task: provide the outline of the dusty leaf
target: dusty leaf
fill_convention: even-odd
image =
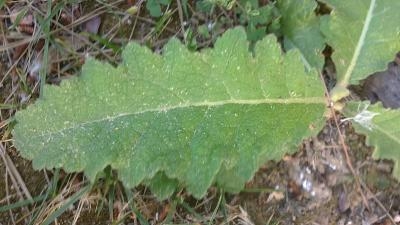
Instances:
[[[324,22],[321,26],[322,31],[326,36],[328,44],[333,47],[334,51],[332,57],[337,69],[338,83],[345,88],[348,84],[358,84],[358,82],[376,71],[384,70],[387,64],[400,49],[400,15],[399,11],[400,5],[400,1],[396,0],[353,0],[349,1],[335,0],[322,0],[332,7],[332,13],[328,16],[324,17]]]
[[[13,132],[15,146],[25,158],[32,159],[35,169],[61,167],[68,171],[83,171],[92,181],[96,174],[108,165],[117,170],[120,180],[130,188],[144,182],[150,185],[157,196],[166,197],[171,194],[174,186],[184,187],[197,198],[203,196],[209,186],[215,183],[228,191],[237,192],[250,179],[261,164],[270,159],[280,159],[285,153],[293,152],[301,139],[319,131],[325,106],[323,88],[315,70],[307,74],[298,51],[291,51],[283,54],[274,36],[268,36],[256,44],[253,54],[248,51],[249,47],[244,30],[237,28],[226,32],[215,44],[213,49],[206,49],[201,52],[190,52],[177,39],[172,39],[163,49],[162,55],[154,53],[147,48],[134,43],[128,44],[123,53],[123,62],[116,68],[103,62],[90,59],[84,64],[81,76],[61,82],[60,87],[46,85],[42,97],[34,104],[16,114],[17,124]]]

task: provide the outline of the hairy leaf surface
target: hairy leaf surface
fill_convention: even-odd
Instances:
[[[400,5],[400,1],[396,0],[353,0],[349,1],[335,0],[322,0],[333,8],[330,16],[324,18],[324,24],[320,27],[327,38],[328,44],[332,46],[334,50],[332,57],[337,69],[338,81],[343,88],[350,84],[357,84],[359,80],[366,78],[369,74],[386,68],[386,65],[400,49],[400,22],[400,15],[399,11]]]
[[[394,161],[393,175],[400,181],[400,127],[398,121],[400,121],[400,111],[396,110],[384,109],[381,104],[371,105],[365,102],[363,103],[354,103],[349,105],[346,109],[345,114],[354,121],[355,128],[358,132],[366,134],[367,142],[370,146],[375,146],[373,157],[377,159],[389,159]]]
[[[163,49],[161,56],[135,43],[128,44],[123,53],[123,63],[116,68],[102,62],[91,59],[86,62],[79,77],[63,81],[59,87],[47,85],[41,98],[35,104],[16,114],[17,124],[13,132],[16,146],[24,157],[32,159],[35,169],[61,167],[69,171],[83,171],[92,181],[96,174],[108,165],[117,170],[121,181],[130,188],[144,182],[148,184],[159,198],[165,198],[179,185],[197,197],[203,196],[210,185],[215,183],[229,191],[237,192],[250,179],[261,164],[270,159],[280,159],[283,154],[294,151],[299,141],[319,128],[325,106],[322,84],[316,72],[306,74],[299,52],[291,51],[284,55],[274,37],[270,35],[256,44],[254,53],[249,52],[244,30],[239,28],[227,31],[215,44],[213,48],[194,53],[189,51],[177,39],[172,39]]]
[[[318,3],[314,0],[281,0],[276,3],[279,10],[282,15],[281,20],[281,30],[284,35],[284,45],[285,49],[297,48],[301,51],[307,66],[322,69],[323,65],[323,60],[322,51],[325,46],[325,40],[320,30],[320,22],[319,17],[316,16],[315,11]]]

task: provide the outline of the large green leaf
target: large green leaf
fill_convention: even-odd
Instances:
[[[13,132],[15,145],[24,157],[32,159],[35,168],[63,167],[66,171],[83,171],[91,179],[108,164],[119,172],[119,177],[126,186],[133,187],[145,181],[162,198],[171,194],[171,187],[181,185],[196,197],[202,197],[210,185],[215,183],[229,191],[238,192],[252,176],[262,163],[269,159],[280,159],[283,154],[295,151],[300,140],[319,130],[325,105],[322,84],[316,72],[307,75],[298,51],[290,51],[283,55],[275,37],[269,36],[256,44],[254,53],[249,52],[244,30],[239,28],[226,32],[215,44],[213,49],[207,49],[199,53],[190,52],[178,40],[173,39],[164,47],[162,55],[153,53],[147,48],[134,43],[129,44],[123,52],[123,63],[116,68],[90,58],[83,67],[81,76],[61,82],[60,87],[46,85],[43,94],[37,102],[15,116],[17,123]]]
[[[353,103],[348,106],[345,111],[345,114],[354,121],[354,126],[358,132],[366,134],[368,145],[375,146],[375,150],[372,156],[376,159],[390,159],[394,161],[393,176],[400,180],[400,128],[399,124],[400,118],[400,111],[396,110],[384,109],[381,104],[374,105],[370,105],[364,102],[365,103]]]
[[[345,87],[349,84],[357,84],[359,80],[363,79],[374,72],[385,69],[387,64],[400,49],[400,15],[399,11],[400,7],[400,1],[396,0],[351,0],[347,1],[339,0],[322,0],[333,8],[330,16],[324,18],[324,24],[320,27],[328,39],[328,44],[332,46],[334,50],[332,58],[335,63],[338,77],[339,87]]]
[[[319,17],[316,16],[315,10],[318,4],[315,0],[281,0],[276,3],[279,10],[282,15],[280,22],[281,22],[281,31],[284,36],[284,45],[285,49],[298,48],[302,53],[307,66],[317,68],[321,70],[324,62],[323,59],[322,51],[325,46],[325,40],[320,30],[320,22]]]

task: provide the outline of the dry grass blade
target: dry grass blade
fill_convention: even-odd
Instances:
[[[21,201],[25,199],[23,195],[29,200],[32,201],[32,197],[23,180],[16,167],[11,159],[8,155],[2,143],[0,143],[0,154],[6,168],[7,173],[9,176],[16,191],[18,196]],[[24,211],[26,215],[30,214],[29,211],[26,207],[23,207],[22,211]],[[7,174],[5,178],[6,180],[7,178]],[[7,190],[8,188],[8,184],[6,188]],[[11,216],[10,214],[11,218],[13,218],[12,214]],[[7,201],[9,205],[9,203],[11,202]],[[9,182],[5,182],[6,184]],[[12,213],[11,210],[10,213]]]
[[[2,143],[0,143],[0,153],[4,163],[7,169],[10,173],[9,174],[11,178],[16,189],[17,190],[21,189],[28,200],[32,200],[32,197],[23,180],[10,157],[8,155]]]
[[[362,187],[366,190],[371,197],[377,204],[385,213],[387,217],[388,218],[389,218],[392,224],[392,225],[396,225],[396,221],[394,219],[390,214],[386,208],[382,203],[376,196],[376,195],[372,193],[372,192],[362,180],[360,180],[360,183]]]
[[[229,207],[228,205],[229,211],[233,214],[229,216],[224,224],[230,224],[247,225],[254,225],[254,224],[250,218],[249,214],[240,206],[236,207]]]
[[[83,190],[82,188],[84,184],[82,182],[76,183],[76,175],[70,179],[62,190],[50,201],[45,204],[43,208],[40,208],[36,218],[35,220],[35,224],[42,224],[46,222],[52,221],[57,219],[57,215],[55,216],[53,215],[57,212],[55,211],[62,209],[63,207],[67,209],[67,208],[71,206],[69,200],[70,202],[70,197],[79,192]],[[75,217],[79,218],[80,213],[76,213]],[[64,212],[63,210],[61,213]],[[77,211],[80,212],[82,211]]]

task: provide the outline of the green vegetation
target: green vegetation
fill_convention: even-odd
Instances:
[[[400,147],[399,110],[384,108],[382,103],[370,105],[366,96],[355,96],[350,85],[366,88],[364,80],[375,72],[384,71],[400,49],[399,0],[350,0],[298,0],[205,0],[195,1],[148,0],[134,4],[130,1],[79,3],[72,1],[18,6],[6,1],[0,1],[0,5],[9,13],[8,27],[0,32],[17,31],[23,36],[6,35],[7,45],[0,47],[10,68],[2,67],[0,103],[0,151],[7,173],[14,174],[13,185],[17,189],[19,198],[12,204],[6,195],[7,205],[0,207],[0,214],[20,209],[30,215],[17,220],[37,224],[50,224],[76,206],[81,207],[91,194],[96,193],[96,214],[105,216],[116,225],[130,219],[140,224],[188,222],[204,224],[229,223],[227,212],[231,210],[225,193],[240,193],[257,172],[267,161],[296,161],[287,156],[296,152],[302,140],[317,135],[327,121],[335,121],[345,157],[340,159],[349,169],[364,203],[369,200],[362,195],[367,189],[360,174],[351,165],[340,124],[350,121],[357,132],[366,136],[366,143],[374,148],[372,156],[378,160],[388,159],[395,164],[389,170],[395,179],[400,180]],[[52,175],[36,181],[43,189],[32,196],[10,161],[11,151],[16,156],[14,148],[38,170],[52,170]],[[278,185],[274,188],[262,187],[253,190],[265,190],[277,199],[284,198],[279,193],[283,187]],[[148,196],[155,196],[161,205],[155,210],[147,210]],[[173,218],[182,211],[191,215],[192,219]],[[247,215],[239,206],[239,219],[246,221]],[[276,224],[272,214],[267,223]],[[149,216],[148,211],[157,212],[157,217]],[[389,65],[400,66],[396,60]],[[288,179],[286,188],[293,184]],[[95,22],[102,20],[102,27]],[[207,202],[210,195],[214,201]],[[392,223],[393,218],[386,212]]]

